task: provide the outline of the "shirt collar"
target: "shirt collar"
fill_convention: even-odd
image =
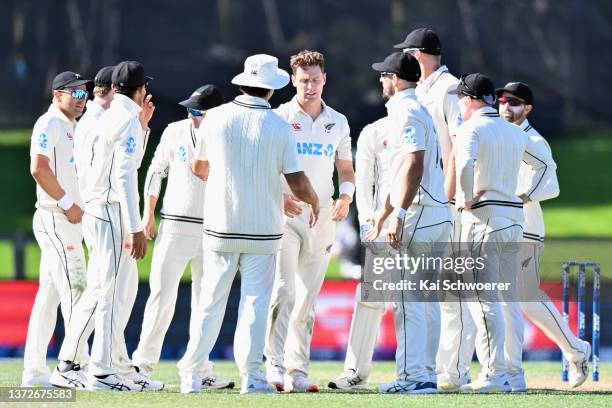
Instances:
[[[293,117],[299,114],[302,114],[310,117],[302,108],[299,103],[297,99],[297,95],[293,95],[295,96],[290,100],[289,105],[289,110],[291,117]],[[331,119],[331,115],[328,107],[325,102],[322,99],[321,102],[323,108],[319,116],[325,115],[329,119]]]
[[[115,93],[111,102],[111,106],[118,106],[122,107],[135,116],[139,114],[142,109],[139,105],[130,98],[125,95],[121,94]]]
[[[268,101],[262,98],[245,94],[241,94],[236,97],[233,102],[239,105],[252,108],[265,109],[270,109],[271,107]]]
[[[74,127],[76,125],[76,121],[70,120],[58,107],[53,104],[51,104],[48,110],[48,112],[57,117],[64,122],[70,126]]]
[[[429,75],[426,79],[422,80],[419,84],[423,89],[424,91],[428,91],[433,85],[440,77],[442,75],[446,72],[448,72],[448,68],[444,65],[442,65],[435,71]]]
[[[526,117],[520,125],[519,125],[523,130],[527,130],[528,127],[530,127],[530,125]]]
[[[394,94],[387,102],[385,105],[388,111],[392,110],[397,106],[401,104],[404,100],[409,99],[416,99],[415,88],[408,88]]]
[[[497,110],[490,106],[485,106],[480,108],[474,113],[477,115],[491,117],[499,117],[499,114]]]
[[[100,112],[104,111],[104,108],[98,103],[94,100],[91,100],[86,103],[86,107],[87,111],[94,112]]]

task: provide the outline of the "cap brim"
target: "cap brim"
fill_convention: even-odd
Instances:
[[[398,49],[410,48],[410,45],[404,42],[396,44],[393,47],[397,49]]]
[[[93,83],[93,80],[85,79],[82,79],[78,80],[72,81],[64,85],[60,88],[54,90],[59,90],[64,89],[69,87],[73,87],[88,84]]]
[[[374,63],[371,65],[372,69],[378,72],[385,72],[389,69],[387,65],[386,66],[384,62],[377,62],[379,63]]]
[[[236,85],[253,87],[276,90],[285,87],[289,82],[289,74],[285,71],[281,69],[278,69],[277,74],[270,78],[264,80],[256,78],[252,75],[244,73],[244,72],[236,76],[232,79],[231,83]]]
[[[495,90],[495,93],[498,98],[499,97],[504,93],[502,92],[508,92],[513,94],[514,96],[514,92],[510,90],[503,88],[499,88]]]
[[[189,108],[199,110],[203,110],[198,104],[196,100],[189,98],[189,99],[179,102],[178,104],[186,108]]]

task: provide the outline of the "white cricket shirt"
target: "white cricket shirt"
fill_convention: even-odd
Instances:
[[[192,173],[191,162],[194,158],[197,141],[197,129],[194,128],[189,118],[169,124],[164,131],[148,170],[144,187],[144,196],[159,196],[163,179],[167,177],[167,183],[161,211],[161,218],[160,231],[193,236],[202,236],[204,199],[206,183]]]
[[[412,204],[424,206],[449,206],[444,190],[444,178],[441,154],[433,121],[426,108],[417,101],[414,88],[398,92],[390,98],[386,105],[388,113],[388,118],[389,141],[387,147],[389,149],[391,168],[388,175],[390,190],[390,198],[392,206],[396,208],[402,204],[399,196],[398,175],[405,164],[406,155],[413,152],[424,150],[424,170],[422,179],[417,193]]]
[[[87,175],[87,185],[84,191],[84,200],[86,204],[102,204],[119,203],[125,222],[125,230],[129,233],[143,231],[140,213],[137,170],[140,166],[146,147],[149,132],[142,129],[139,119],[139,113],[142,108],[130,98],[121,94],[115,94],[110,107],[100,118],[93,138],[91,166]]]
[[[79,190],[75,166],[74,151],[74,131],[76,123],[65,116],[58,107],[52,104],[46,113],[37,120],[34,126],[31,139],[30,156],[43,155],[49,158],[49,166],[64,191],[70,194],[75,203],[81,207],[83,206]],[[58,202],[50,196],[37,184],[36,190],[37,196],[36,207],[54,208],[59,209]]]
[[[93,153],[93,140],[95,137],[95,131],[98,125],[98,121],[105,111],[102,106],[94,101],[88,101],[86,105],[86,111],[77,124],[75,130],[75,137],[74,148],[75,162],[80,192],[84,191],[87,185],[87,173],[93,163],[91,161]]]
[[[296,143],[296,152],[301,167],[310,180],[315,191],[319,198],[321,207],[331,205],[331,199],[335,191],[333,177],[336,159],[352,161],[350,130],[346,117],[322,102],[323,109],[319,116],[314,120],[301,109],[296,95],[290,101],[281,105],[274,111],[281,117],[290,124]],[[284,182],[284,193],[291,193],[288,185]]]

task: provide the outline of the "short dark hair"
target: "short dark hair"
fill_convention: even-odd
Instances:
[[[133,99],[134,95],[140,87],[126,87],[116,86],[115,84],[115,93],[124,95],[130,98],[131,99]]]
[[[267,96],[270,91],[270,89],[263,88],[257,87],[244,86],[240,86],[240,90],[244,93],[248,95],[257,97],[264,98]]]

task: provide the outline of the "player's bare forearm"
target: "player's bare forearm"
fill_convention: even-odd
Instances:
[[[399,193],[401,209],[407,209],[413,201],[418,191],[422,179],[424,168],[424,151],[417,151],[407,155],[406,160],[405,169],[400,174],[400,195]]]
[[[310,181],[303,171],[294,173],[286,174],[285,175],[286,180],[291,190],[295,197],[304,202],[314,207],[316,206],[318,209],[319,203],[319,199],[310,182]]]
[[[49,166],[49,158],[42,155],[36,155],[32,157],[31,166],[31,175],[39,186],[51,197],[56,200],[60,200],[66,194],[64,190],[60,185],[55,175]]]
[[[192,172],[199,178],[204,181],[207,181],[210,167],[209,166],[209,162],[204,160],[194,160],[191,165]]]
[[[356,180],[352,162],[351,160],[336,160],[336,166],[338,173],[339,184],[341,185],[346,182],[350,183],[355,185]],[[347,194],[341,194],[339,198],[341,199],[348,200],[348,203],[352,202],[352,197]]]
[[[445,163],[445,181],[444,185],[445,193],[448,199],[451,200],[455,197],[456,189],[456,169],[455,156],[453,152],[450,152],[448,163]]]
[[[144,211],[143,211],[145,215],[147,214],[152,216],[154,213],[158,199],[158,197],[150,195],[146,196],[144,206]]]

